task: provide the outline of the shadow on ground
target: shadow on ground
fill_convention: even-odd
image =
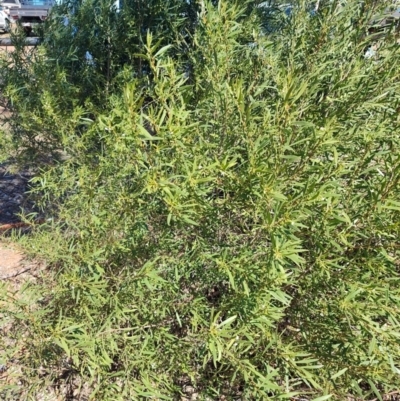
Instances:
[[[21,221],[18,215],[22,212],[28,213],[33,210],[33,205],[27,198],[26,193],[28,189],[28,182],[33,176],[33,172],[29,170],[22,170],[15,173],[11,173],[8,168],[10,164],[6,163],[2,163],[0,166],[0,225],[14,223]]]

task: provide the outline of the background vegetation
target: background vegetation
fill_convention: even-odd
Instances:
[[[13,346],[7,345],[8,358],[20,362],[20,385],[2,386],[2,399],[35,399],[46,386],[65,383],[88,386],[93,400],[179,400],[191,396],[206,400],[380,400],[398,388],[400,368],[399,183],[400,176],[399,93],[398,69],[400,57],[394,26],[387,27],[375,56],[367,58],[364,53],[377,39],[367,34],[372,20],[379,12],[376,2],[322,2],[316,14],[308,2],[297,3],[290,15],[256,6],[255,2],[128,1],[118,14],[108,0],[69,1],[58,7],[43,31],[43,43],[29,58],[19,44],[11,59],[2,59],[0,89],[13,113],[11,124],[13,144],[24,162],[30,161],[39,166],[34,191],[48,222],[20,241],[49,262],[50,270],[39,282],[25,286],[19,298],[2,288],[2,325],[12,323]],[[382,10],[392,2],[379,1]]]

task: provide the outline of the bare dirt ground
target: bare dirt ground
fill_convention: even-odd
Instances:
[[[7,247],[5,244],[0,244],[0,279],[3,280],[7,279],[22,273],[25,270],[23,264],[23,256],[21,252],[15,249]]]
[[[6,53],[4,54],[11,53],[13,50],[14,52],[14,46],[0,46],[0,54],[3,53],[3,54]]]
[[[44,264],[37,261],[28,259],[19,248],[13,243],[9,241],[5,241],[0,239],[0,281],[12,281],[14,285],[23,281],[28,278],[32,278],[42,271]]]
[[[24,283],[28,281],[33,282],[40,277],[45,267],[45,264],[36,260],[31,260],[26,257],[16,244],[0,236],[0,289],[2,293],[2,299],[0,302],[0,307],[8,307],[8,304],[2,305],[6,298],[20,299],[24,298],[23,287]],[[0,330],[0,400],[5,400],[16,401],[26,396],[22,383],[23,378],[22,367],[20,360],[20,353],[24,351],[24,343],[17,344],[13,336],[13,323],[6,319],[1,321]],[[65,395],[67,390],[59,391],[55,391],[50,385],[48,390],[42,392],[36,401],[60,401],[68,399]],[[0,313],[0,318],[4,317]]]

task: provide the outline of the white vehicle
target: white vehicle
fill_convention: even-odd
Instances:
[[[18,21],[23,24],[37,23],[41,23],[46,19],[51,8],[55,2],[54,0],[4,0],[3,5],[6,1],[11,3],[15,2],[16,6],[10,7],[10,16],[12,20]],[[19,3],[19,5],[16,4]]]
[[[20,8],[21,6],[22,5],[20,0],[0,0],[0,7],[2,7],[4,12],[9,16],[10,16],[10,9],[15,8]],[[11,19],[10,20],[11,22]]]
[[[0,30],[2,30],[4,32],[8,32],[10,29],[10,22],[8,14],[4,11],[2,6],[0,6]]]

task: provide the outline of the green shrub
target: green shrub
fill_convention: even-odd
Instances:
[[[53,268],[47,277],[30,287],[29,304],[13,300],[12,307],[3,307],[4,320],[13,319],[16,339],[24,337],[24,353],[17,353],[25,379],[20,395],[28,388],[35,397],[46,384],[63,381],[88,383],[96,400],[180,399],[192,389],[204,400],[240,399],[244,400],[295,399],[298,393],[311,400],[378,399],[398,388],[400,368],[399,325],[400,290],[399,261],[400,167],[398,49],[393,32],[389,29],[374,59],[363,57],[371,39],[365,34],[374,11],[369,5],[325,3],[314,17],[303,3],[279,29],[265,35],[257,8],[251,13],[232,2],[221,1],[216,5],[203,2],[193,33],[186,38],[181,28],[172,27],[167,43],[157,43],[157,32],[147,33],[135,54],[135,61],[116,68],[106,97],[105,72],[79,61],[90,73],[82,81],[71,75],[65,58],[59,69],[53,67],[52,48],[44,44],[26,70],[36,79],[21,89],[22,70],[8,71],[7,94],[19,115],[15,128],[29,145],[37,137],[47,140],[53,150],[61,149],[68,154],[63,162],[45,165],[36,180],[38,194],[43,194],[42,206],[53,220],[23,241],[27,247],[47,258]],[[93,89],[85,94],[86,78],[93,76]],[[52,79],[43,85],[47,73]]]

